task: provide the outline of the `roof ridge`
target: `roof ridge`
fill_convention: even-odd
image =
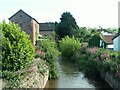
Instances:
[[[21,9],[18,11],[9,18],[8,17],[9,20],[14,16],[21,11],[27,15],[31,18],[34,19],[39,25],[39,22],[34,18]]]

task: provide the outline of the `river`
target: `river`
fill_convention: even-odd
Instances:
[[[103,80],[100,78],[97,80],[89,79],[86,77],[85,76],[83,72],[79,71],[79,69],[73,64],[67,60],[60,60],[59,59],[58,64],[59,78],[57,79],[49,80],[46,85],[45,88],[92,88],[92,90],[102,90],[102,88],[109,88],[109,90],[112,90],[108,84]]]

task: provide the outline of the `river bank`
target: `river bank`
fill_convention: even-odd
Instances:
[[[44,88],[48,80],[49,75],[49,71],[48,67],[45,63],[44,61],[39,58],[37,58],[36,60],[35,58],[34,64],[32,64],[30,68],[26,71],[25,70],[26,74],[24,75],[24,79],[23,77],[19,82],[19,86],[13,87],[11,88],[30,88],[28,89],[33,88]],[[9,88],[12,86],[10,85],[17,84],[17,82],[12,82],[14,83],[7,81],[9,80],[5,80],[1,79],[2,83],[2,88]]]
[[[78,68],[72,63],[67,60],[60,60],[59,59],[58,64],[59,77],[58,79],[50,80],[48,81],[45,87],[46,88],[90,88],[94,90],[102,90],[103,88],[111,90],[113,89],[101,78],[97,79],[99,80],[91,79],[84,76],[86,75],[82,72],[80,72]]]

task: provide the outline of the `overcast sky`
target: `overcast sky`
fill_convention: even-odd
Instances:
[[[76,20],[77,24],[81,27],[94,27],[99,28],[97,27],[101,26],[104,28],[117,28],[118,26],[118,1],[120,0],[0,0],[0,23],[2,20],[6,20],[19,10],[21,9],[30,15],[34,18],[39,22],[41,23],[44,22],[56,22],[54,21],[60,22],[60,18],[62,14],[62,13],[67,11],[71,13]]]

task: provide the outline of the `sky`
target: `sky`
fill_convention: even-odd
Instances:
[[[103,27],[104,28],[117,28],[118,26],[118,4],[119,0],[0,0],[0,22],[4,21],[2,20],[6,20],[6,22],[8,22],[8,18],[15,14],[15,13],[21,9],[34,18],[40,23],[49,22],[56,22],[54,21],[60,22],[61,14],[62,16],[63,12],[67,12],[66,11],[71,13],[75,19],[79,27],[88,27],[95,28],[93,27],[99,28],[99,26]]]

